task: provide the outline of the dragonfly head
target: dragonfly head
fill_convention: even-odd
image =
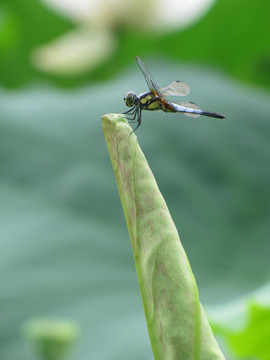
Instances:
[[[124,98],[124,103],[125,101],[126,106],[130,107],[134,106],[134,105],[136,101],[137,96],[136,95],[133,91],[131,91],[127,93]]]

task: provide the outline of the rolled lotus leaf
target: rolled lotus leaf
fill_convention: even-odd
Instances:
[[[132,131],[124,116],[116,114],[110,114],[102,116],[102,124],[127,224],[132,246],[136,269],[153,353],[156,360],[219,360],[224,358],[214,337],[206,316],[200,303],[195,279],[185,252],[181,244],[179,236],[164,199],[160,192],[154,177],[142,151],[138,144],[136,135]]]

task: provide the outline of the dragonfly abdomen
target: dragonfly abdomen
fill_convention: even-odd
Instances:
[[[189,114],[197,114],[199,117],[199,115],[203,115],[203,111],[200,109],[189,108],[181,105],[175,104],[174,103],[172,104],[176,112],[181,112]]]
[[[197,117],[201,115],[211,117],[223,119],[226,119],[227,117],[221,114],[213,112],[205,111],[201,110],[195,103],[191,102],[182,102],[182,105],[173,103],[174,104],[172,104],[176,110],[176,111],[183,112],[185,115],[193,117]],[[188,106],[183,106],[186,105]]]

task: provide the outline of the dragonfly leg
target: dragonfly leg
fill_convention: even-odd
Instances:
[[[126,117],[129,123],[136,122],[137,122],[137,119],[136,119],[139,108],[137,107],[136,106],[134,113],[132,115],[134,116],[130,118]]]
[[[133,110],[134,112],[136,109],[134,105],[132,108],[125,112],[122,112],[122,114],[128,114],[129,113],[133,114]],[[132,113],[131,113],[131,112],[132,112]]]
[[[137,125],[130,134],[129,136],[131,136],[131,134],[135,132],[141,124],[141,110],[142,112],[141,108],[138,108],[138,112],[137,121],[138,124]]]

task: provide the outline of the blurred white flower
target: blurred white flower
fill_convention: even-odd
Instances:
[[[51,43],[36,49],[32,55],[32,60],[38,68],[46,72],[62,74],[79,74],[94,68],[108,58],[115,51],[116,45],[116,40],[114,36],[114,30],[119,27],[124,28],[132,28],[138,31],[149,31],[157,33],[163,33],[188,26],[204,15],[216,0],[75,0],[41,0],[48,6],[59,12],[73,21],[78,24],[78,28],[70,33],[59,38]]]
[[[128,26],[142,24],[144,29],[150,29],[159,31],[161,29],[164,31],[173,27],[178,28],[186,26],[195,21],[206,13],[215,0],[75,0],[41,0],[47,5],[63,14],[73,20],[80,22],[90,21],[93,24],[97,24],[101,26],[107,27],[118,24],[125,24]]]

